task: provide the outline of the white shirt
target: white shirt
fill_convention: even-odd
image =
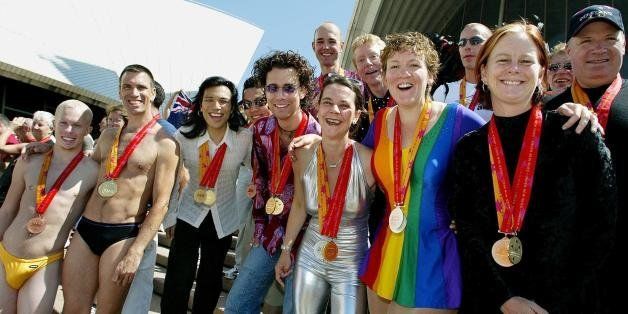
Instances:
[[[446,103],[459,103],[460,94],[460,84],[462,80],[451,82],[445,84],[449,87],[449,91],[445,95],[446,89],[444,85],[439,86],[435,91],[433,96],[433,100]],[[466,82],[465,93],[465,106],[468,107],[472,100],[476,90],[476,84],[472,83]],[[477,114],[486,122],[488,122],[492,116],[492,110],[484,109],[482,104],[478,104],[473,111]]]
[[[206,132],[200,137],[189,139],[185,137],[178,130],[174,136],[179,144],[183,163],[190,173],[190,179],[187,185],[179,197],[176,187],[172,194],[169,209],[162,225],[167,228],[175,224],[177,218],[182,220],[197,228],[199,227],[209,213],[211,213],[218,237],[222,238],[231,234],[239,228],[240,220],[236,199],[247,196],[236,196],[236,182],[241,166],[250,168],[250,161],[252,145],[252,133],[249,129],[241,128],[237,133],[228,128],[221,142],[217,144],[213,143]],[[199,160],[198,151],[201,145],[209,141],[210,155],[214,156],[217,149],[223,142],[228,146],[225,155],[214,190],[216,194],[216,202],[210,206],[194,202],[193,193],[198,189],[201,177],[199,173]]]
[[[444,85],[439,86],[436,90],[433,95],[433,100],[435,101],[447,103],[459,103],[460,84],[462,80],[446,83],[449,89],[446,95],[446,91],[447,91]],[[475,93],[476,88],[476,84],[472,83],[466,82],[465,93],[465,102],[468,107]]]

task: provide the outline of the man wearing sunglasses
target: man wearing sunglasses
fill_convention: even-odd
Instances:
[[[484,25],[479,23],[470,23],[465,26],[460,34],[459,40],[457,44],[462,64],[465,70],[464,77],[460,80],[444,84],[437,88],[433,95],[433,100],[448,103],[457,102],[468,107],[472,108],[484,117],[481,111],[481,106],[472,105],[477,79],[475,74],[475,70],[477,55],[487,39],[493,34],[490,29]]]
[[[253,200],[252,216],[254,220],[253,245],[231,289],[226,301],[225,313],[259,313],[262,300],[275,278],[274,268],[282,251],[291,251],[298,248],[299,240],[283,244],[284,235],[292,203],[294,191],[294,181],[291,169],[291,160],[287,153],[288,146],[294,137],[306,134],[320,134],[320,126],[313,117],[302,110],[307,105],[313,74],[312,68],[304,57],[291,51],[277,51],[256,61],[253,68],[253,72],[256,79],[264,89],[269,108],[274,115],[258,120],[253,126],[253,150],[252,163],[255,191],[251,193]],[[291,275],[286,278],[285,295],[283,303],[283,313],[292,313],[293,309]]]
[[[570,57],[574,79],[571,87],[547,102],[545,108],[552,110],[564,103],[573,102],[584,104],[596,113],[605,133],[605,143],[611,153],[616,177],[617,190],[625,193],[618,193],[618,210],[616,230],[615,247],[610,253],[606,264],[602,268],[602,276],[598,287],[608,288],[599,303],[603,308],[598,310],[599,313],[619,313],[625,311],[624,290],[615,288],[623,285],[628,273],[619,254],[619,250],[625,245],[626,215],[628,211],[628,199],[625,192],[628,188],[628,146],[625,141],[628,134],[628,81],[622,79],[619,74],[625,53],[626,46],[625,29],[620,10],[602,5],[592,5],[574,14],[571,18],[567,35],[567,53]],[[608,184],[605,182],[591,182],[591,184]],[[594,288],[595,283],[589,285]]]

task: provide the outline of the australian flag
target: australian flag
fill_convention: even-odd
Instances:
[[[192,112],[194,105],[192,101],[183,91],[179,91],[173,102],[167,121],[169,122],[178,129],[187,119],[189,115]]]

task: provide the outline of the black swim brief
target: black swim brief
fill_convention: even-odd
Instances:
[[[101,256],[106,249],[117,242],[138,236],[140,223],[132,223],[116,224],[96,222],[83,217],[81,217],[76,228],[81,237],[87,244],[92,252],[96,255]]]

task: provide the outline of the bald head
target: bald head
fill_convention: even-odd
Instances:
[[[319,26],[315,31],[314,36],[314,43],[317,40],[319,31],[329,32],[332,33],[336,34],[338,38],[341,38],[341,31],[339,27],[335,24],[331,22],[325,22]]]
[[[66,112],[70,110],[78,113],[82,122],[87,124],[91,124],[93,114],[90,108],[84,103],[78,100],[72,99],[61,102],[57,107],[55,113],[55,121],[60,121],[62,117]]]
[[[473,31],[477,34],[481,35],[485,38],[487,38],[491,36],[492,35],[492,31],[486,26],[480,23],[470,23],[466,25],[465,26],[461,32],[461,34],[466,31]]]
[[[325,22],[317,28],[314,34],[314,39],[312,43],[312,47],[319,62],[321,69],[321,73],[324,74],[331,72],[336,72],[340,69],[339,54],[344,50],[344,43],[342,40],[341,33],[339,27],[333,23],[329,22]]]

